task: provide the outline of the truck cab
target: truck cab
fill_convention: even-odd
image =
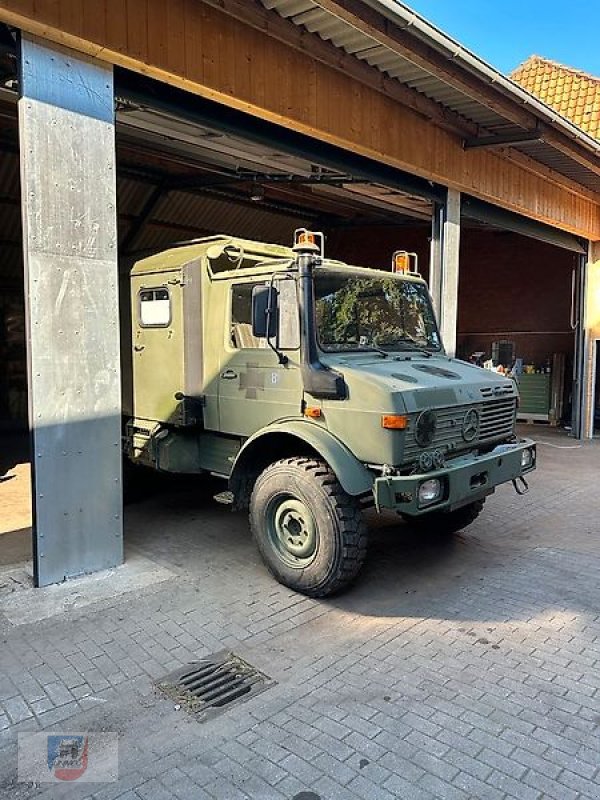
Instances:
[[[123,333],[131,364],[131,384],[124,393],[124,454],[130,462],[166,472],[217,475],[228,480],[233,508],[249,508],[251,531],[266,564],[278,581],[309,596],[324,596],[343,589],[357,576],[365,557],[368,533],[362,517],[365,507],[394,510],[414,524],[452,533],[474,520],[497,485],[509,481],[525,483],[523,476],[535,468],[535,443],[515,436],[517,389],[514,381],[445,355],[426,283],[418,274],[412,254],[395,253],[391,270],[367,269],[324,258],[321,235],[299,230],[292,248],[221,236],[209,237],[139,260],[130,271],[131,330]]]

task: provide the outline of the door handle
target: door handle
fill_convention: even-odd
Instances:
[[[145,349],[145,345],[141,344],[137,344],[133,347],[136,352],[140,352],[144,350]]]
[[[238,375],[235,371],[231,369],[228,369],[221,373],[221,378],[225,379],[226,380],[231,380],[235,379],[239,376]]]

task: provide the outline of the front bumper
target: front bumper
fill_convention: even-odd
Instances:
[[[453,459],[451,463],[442,469],[422,474],[414,474],[406,476],[391,475],[375,479],[373,489],[375,503],[377,510],[390,509],[409,515],[416,516],[439,510],[451,511],[491,494],[497,486],[533,471],[536,464],[536,447],[534,441],[527,439],[522,439],[515,443],[499,445],[489,452],[479,456],[471,454]],[[424,506],[419,506],[418,493],[421,483],[433,478],[442,481],[442,492],[439,500]],[[532,465],[526,468],[522,468],[522,452],[527,449],[531,450],[533,458]]]

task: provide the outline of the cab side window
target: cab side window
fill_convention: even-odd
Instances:
[[[265,284],[261,283],[252,283],[236,284],[232,286],[230,335],[231,345],[237,349],[261,349],[267,347],[267,341],[263,338],[255,337],[252,332],[252,291],[255,286]]]

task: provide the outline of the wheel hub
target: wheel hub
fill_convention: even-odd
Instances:
[[[289,565],[302,568],[312,561],[316,553],[317,537],[316,525],[311,510],[301,501],[290,496],[277,498],[272,504],[268,518],[269,532],[272,541],[281,556]]]

